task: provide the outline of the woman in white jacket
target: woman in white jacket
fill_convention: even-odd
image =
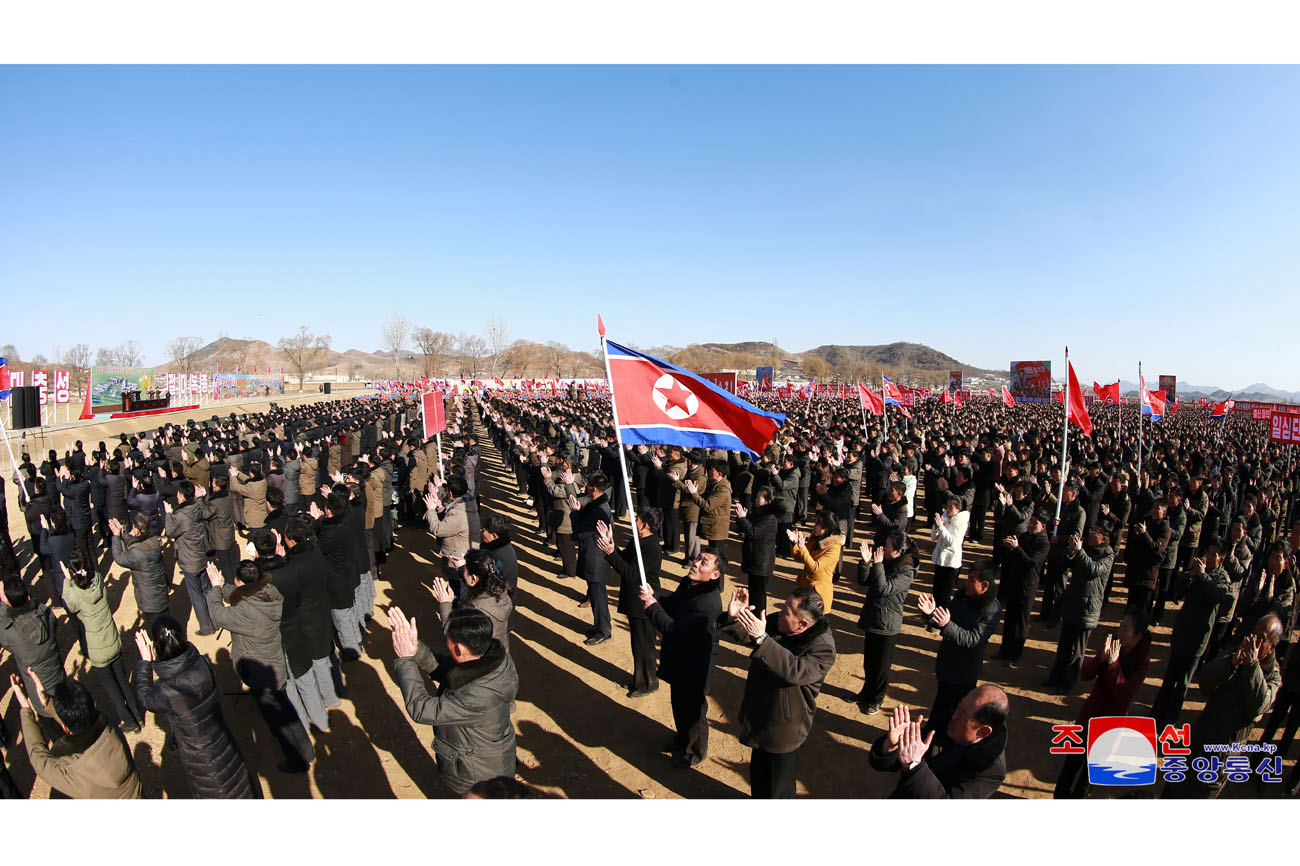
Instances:
[[[930,534],[935,542],[932,554],[932,561],[935,566],[933,593],[936,605],[946,608],[962,564],[962,547],[969,523],[969,512],[963,511],[960,497],[949,495],[943,510],[936,518]]]

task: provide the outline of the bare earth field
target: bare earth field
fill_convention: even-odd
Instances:
[[[481,509],[510,518],[520,562],[519,611],[511,648],[521,679],[516,721],[520,778],[550,794],[570,798],[746,797],[749,750],[738,743],[736,720],[748,664],[747,653],[724,641],[710,700],[711,740],[708,760],[695,769],[674,769],[659,747],[671,732],[668,686],[638,701],[625,698],[631,658],[625,621],[616,613],[614,639],[592,649],[581,644],[591,616],[579,606],[586,588],[578,580],[558,578],[559,559],[540,543],[534,517],[488,439],[484,445]],[[348,694],[341,707],[330,711],[330,733],[313,733],[318,757],[309,775],[283,775],[275,769],[282,755],[230,667],[228,635],[194,639],[216,666],[226,716],[248,764],[259,774],[268,798],[384,798],[447,797],[431,753],[432,729],[409,722],[390,674],[392,649],[384,613],[392,603],[417,618],[425,642],[441,643],[428,584],[435,573],[433,541],[420,529],[401,529],[379,580],[376,617],[366,644],[368,657],[344,667]],[[819,798],[885,797],[893,790],[895,778],[871,770],[865,752],[885,728],[889,710],[900,700],[926,713],[934,695],[933,662],[937,639],[921,626],[914,593],[930,590],[932,566],[923,562],[894,660],[893,679],[883,712],[867,718],[852,701],[861,685],[862,633],[854,626],[863,599],[855,583],[857,551],[846,557],[846,578],[837,585],[831,621],[840,655],[823,689],[814,730],[801,755],[799,794]],[[1088,687],[1082,683],[1069,698],[1037,691],[1054,657],[1057,632],[1032,623],[1024,658],[1015,670],[994,659],[1001,633],[991,641],[983,678],[1002,685],[1011,696],[1010,771],[998,797],[1049,798],[1062,760],[1049,753],[1052,723],[1073,721]],[[148,797],[188,797],[188,789],[177,757],[162,754],[164,734],[151,714],[143,732],[129,737]],[[60,454],[77,437],[88,444],[162,423],[139,419],[86,425],[56,434]],[[1131,710],[1144,715],[1158,691],[1168,653],[1169,627],[1156,629],[1151,674]],[[123,573],[104,558],[117,625],[128,630],[137,620],[133,597]],[[18,785],[37,798],[48,797],[49,787],[35,779],[22,745],[10,745],[5,758]],[[99,696],[66,617],[61,615],[59,635],[70,672]],[[22,558],[30,550],[14,487],[6,483],[11,531]],[[1123,590],[1091,637],[1093,651],[1116,628],[1123,609]],[[792,588],[797,569],[784,559],[768,591],[771,599],[782,599]],[[1228,784],[1224,797],[1278,796],[1281,786],[1260,787]],[[18,738],[17,705],[7,693],[0,704],[11,740]],[[171,611],[183,619],[189,616],[189,602],[176,574]],[[234,407],[205,408],[194,417],[259,410],[268,400]],[[35,564],[25,571],[39,599],[48,597]],[[1193,687],[1181,718],[1191,720],[1202,705]],[[686,571],[675,561],[665,565],[666,586]],[[123,645],[129,669],[136,660],[134,641],[124,632]],[[989,546],[966,544],[967,557],[988,556]],[[732,540],[728,559],[739,563],[739,543]],[[913,534],[923,551],[930,548],[928,534]],[[740,575],[733,563],[724,598]],[[0,670],[6,681],[14,666],[7,656]],[[322,399],[289,395],[276,403]],[[617,604],[618,586],[610,586],[611,609]],[[626,544],[627,526],[621,525],[618,544]]]

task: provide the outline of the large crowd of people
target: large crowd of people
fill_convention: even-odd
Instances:
[[[1192,407],[1141,429],[1131,408],[1119,435],[1114,406],[1097,413],[1091,438],[1072,433],[1063,465],[1060,405],[927,402],[886,422],[847,400],[755,398],[761,408],[786,413],[786,423],[760,456],[671,445],[618,448],[607,398],[483,392],[449,401],[443,441],[423,435],[418,401],[390,397],[314,403],[177,426],[21,461],[4,501],[21,510],[27,536],[0,536],[0,641],[29,764],[55,797],[142,797],[155,788],[138,774],[127,739],[155,717],[194,797],[260,797],[262,784],[232,735],[210,659],[186,635],[228,640],[229,662],[284,756],[275,773],[306,773],[348,687],[350,665],[367,663],[367,636],[378,624],[390,633],[394,659],[388,673],[412,722],[429,726],[440,783],[459,796],[532,796],[517,776],[514,709],[521,677],[510,652],[523,575],[511,540],[525,536],[555,553],[554,576],[583,585],[590,626],[574,637],[596,653],[626,623],[632,657],[626,700],[647,700],[667,682],[672,719],[664,772],[689,771],[709,758],[708,700],[723,640],[750,656],[737,720],[753,797],[795,797],[802,749],[817,723],[818,697],[841,652],[828,616],[846,614],[864,635],[859,712],[887,721],[862,761],[897,778],[895,798],[988,798],[1005,780],[1019,709],[998,678],[1019,665],[1029,638],[1057,646],[1043,690],[1068,695],[1090,683],[1087,701],[1061,724],[1130,713],[1155,655],[1164,654],[1165,676],[1150,705],[1159,730],[1186,724],[1191,749],[1223,743],[1225,761],[1256,737],[1286,756],[1300,722],[1300,671],[1293,643],[1300,512],[1295,505],[1300,470],[1249,415],[1216,419]],[[422,533],[438,554],[419,574],[388,575],[432,596],[437,614],[424,622],[377,602],[376,583],[398,539]],[[935,697],[930,707],[910,707],[891,677],[906,621],[919,623],[917,649],[932,659]],[[502,503],[480,502],[482,461],[494,451],[515,488],[495,491],[532,518],[507,520]],[[1189,773],[1158,788],[1167,797],[1217,796],[1224,784]],[[1058,798],[1088,794],[1085,762],[1073,754],[1059,765]],[[115,580],[130,582],[136,621],[116,621],[106,589]],[[795,571],[793,592],[770,597],[780,564]],[[0,764],[0,794],[23,796],[9,773]],[[1198,715],[1182,710],[1191,688],[1207,700]],[[68,675],[68,655],[88,661],[89,677]],[[1152,627],[1172,617],[1170,640],[1153,643]],[[77,643],[59,642],[59,622],[72,624]],[[676,560],[686,573],[677,581],[664,567]],[[1101,622],[1120,622],[1117,633],[1097,634]]]

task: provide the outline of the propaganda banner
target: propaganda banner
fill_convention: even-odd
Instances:
[[[1300,442],[1300,415],[1284,412],[1272,412],[1270,424],[1270,440],[1277,443],[1294,444]]]
[[[698,374],[700,377],[717,385],[732,394],[736,394],[737,380],[737,373],[704,373]]]
[[[1049,402],[1051,398],[1051,361],[1023,361],[1010,363],[1009,388],[1012,395],[1017,401],[1036,402]]]
[[[1166,395],[1166,401],[1170,403],[1177,403],[1176,388],[1177,377],[1174,375],[1160,375],[1158,378],[1159,389],[1164,391]]]

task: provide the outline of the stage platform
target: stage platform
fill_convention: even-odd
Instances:
[[[111,419],[124,419],[151,416],[172,413],[191,411],[200,409],[199,404],[194,405],[171,407],[120,413],[114,413],[108,416]]]

